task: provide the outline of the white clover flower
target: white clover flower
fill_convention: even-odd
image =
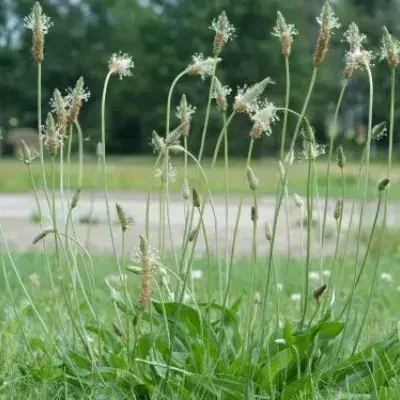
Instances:
[[[28,16],[24,17],[23,22],[23,26],[28,29],[32,30],[34,33],[38,28],[44,36],[45,35],[46,35],[51,27],[53,26],[53,22],[52,22],[50,17],[47,16],[43,13],[41,13],[41,7],[40,10],[40,17],[39,22],[35,16],[34,9],[31,12]]]
[[[248,88],[246,84],[243,88],[238,88],[237,93],[235,97],[234,108],[235,112],[239,113],[246,112],[250,113],[255,112],[259,110],[259,98],[263,93],[267,85],[275,83],[269,78],[267,78]]]
[[[224,10],[219,16],[218,19],[214,19],[211,24],[210,29],[216,32],[214,43],[214,54],[219,54],[223,47],[228,41],[233,39],[236,30],[234,26],[230,23]]]
[[[331,275],[331,271],[329,270],[323,270],[322,273],[323,276],[326,277],[330,277]]]
[[[340,29],[341,25],[339,21],[336,17],[334,12],[331,8],[328,2],[329,11],[327,8],[326,9],[327,5],[326,2],[320,14],[316,19],[317,23],[322,27],[325,27],[331,31],[335,29]]]
[[[279,282],[276,284],[276,287],[277,291],[281,292],[283,289],[283,284]]]
[[[155,178],[159,178],[164,182],[166,182],[167,174],[168,174],[168,178],[169,182],[175,182],[177,173],[176,175],[177,170],[176,168],[172,166],[171,162],[169,162],[168,165],[168,170],[166,175],[165,168],[165,166],[162,167],[155,170],[154,175]]]
[[[302,297],[300,293],[293,293],[292,295],[291,293],[290,299],[294,302],[298,303],[300,302]]]
[[[380,277],[383,282],[388,283],[393,283],[393,278],[391,274],[383,272],[384,273],[381,273]]]
[[[270,136],[272,132],[271,124],[275,122],[279,119],[277,115],[277,110],[273,103],[272,103],[267,100],[263,101],[258,104],[258,109],[253,111],[251,118],[254,124],[249,135],[254,138],[260,138],[264,132],[267,136]]]
[[[283,338],[279,338],[275,340],[274,339],[274,343],[278,345],[286,345],[286,340]]]
[[[119,52],[113,54],[110,59],[108,63],[109,71],[113,74],[118,74],[121,80],[123,77],[132,76],[132,72],[131,69],[134,68],[134,63],[131,57],[125,53]]]
[[[320,273],[315,271],[311,271],[308,276],[310,280],[314,280],[317,281],[321,280],[321,278]]]
[[[219,58],[214,58],[210,57],[204,58],[204,55],[201,53],[197,53],[192,56],[192,63],[188,65],[186,69],[186,73],[190,75],[200,75],[202,80],[209,76],[213,76],[217,63],[222,60]]]
[[[203,275],[203,271],[201,270],[192,270],[191,275],[192,279],[201,279]]]

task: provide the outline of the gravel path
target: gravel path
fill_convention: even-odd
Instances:
[[[0,220],[3,233],[10,249],[23,251],[32,250],[43,250],[41,245],[32,246],[32,240],[40,231],[40,226],[30,220],[36,209],[33,193],[0,195]],[[145,232],[146,193],[111,192],[110,199],[112,218],[116,220],[115,203],[119,203],[128,215],[133,217],[135,223],[127,236],[127,247],[132,248],[138,244],[138,235]],[[93,204],[93,216],[98,223],[91,226],[90,238],[88,248],[94,252],[107,253],[112,251],[107,220],[105,201],[103,193],[95,193]],[[236,248],[236,256],[247,256],[251,253],[252,223],[250,216],[252,201],[250,196],[244,200],[239,226]],[[259,196],[259,203],[257,237],[260,255],[268,253],[269,245],[264,236],[264,228],[266,220],[272,224],[274,210],[275,198],[268,196]],[[185,221],[184,214],[184,205],[180,196],[171,193],[169,211],[174,248],[179,248],[182,240]],[[301,229],[300,212],[290,197],[289,202],[290,230],[292,254],[299,258],[302,254],[301,240],[306,241],[306,228]],[[78,222],[89,215],[91,204],[90,194],[83,194],[73,214],[77,238],[85,244],[89,225]],[[213,200],[218,232],[220,252],[226,247],[225,200],[223,196],[215,196]],[[327,233],[324,254],[332,254],[335,247],[336,226],[332,216],[335,202],[333,198],[329,202],[329,212],[327,222]],[[156,195],[152,197],[150,209],[151,244],[158,245],[159,203]],[[275,248],[277,254],[286,254],[288,247],[284,208],[278,222],[278,231]],[[208,239],[213,251],[215,251],[215,220],[212,208],[208,204],[204,216],[204,221],[207,228]],[[239,196],[231,196],[228,209],[228,236],[232,237],[238,209]],[[396,203],[390,203],[388,223],[393,227],[399,227],[400,221]],[[313,226],[313,240],[312,251],[316,257],[321,253],[316,234],[319,228],[317,209]],[[376,208],[376,202],[367,202],[366,207],[365,227],[371,226]],[[205,255],[205,247],[204,235],[200,235],[197,248],[198,256]],[[344,206],[344,226],[348,225],[351,203],[349,199]],[[121,235],[118,225],[114,223],[113,228],[117,243],[120,243]],[[356,209],[354,228],[359,222],[359,205]],[[167,231],[166,246],[171,249],[171,241]],[[57,199],[58,214],[62,215],[61,202]],[[45,205],[45,198],[40,195],[41,204]],[[50,219],[47,215],[46,222],[50,226]],[[51,246],[51,237],[47,242]],[[321,211],[324,204],[320,204]]]

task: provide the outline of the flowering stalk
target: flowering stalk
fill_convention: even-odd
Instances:
[[[354,295],[362,275],[365,268],[366,262],[368,258],[371,247],[372,242],[376,228],[380,211],[382,201],[382,197],[383,191],[387,190],[387,186],[381,188],[379,184],[379,197],[374,219],[369,238],[365,254],[361,265],[358,275],[356,269],[354,276],[351,290],[349,295],[339,315],[339,318],[342,318],[347,309],[346,319],[344,320],[349,321]],[[375,277],[376,272],[379,262],[380,258],[380,254],[382,250],[382,243],[380,249],[377,260],[377,262],[375,267],[373,280],[372,285],[372,289],[370,293],[370,298],[371,298],[375,281],[376,275]],[[345,324],[344,331],[337,352],[339,354],[343,344],[346,336],[347,328],[350,324]],[[357,338],[355,346],[356,346],[358,342],[359,338]],[[354,346],[353,353],[354,353],[355,348]],[[367,310],[368,311],[368,305]]]
[[[223,306],[221,312],[221,320],[223,321],[225,318],[225,309],[227,305],[230,289],[232,278],[232,269],[235,251],[240,218],[244,199],[244,195],[241,195],[238,207],[237,214],[234,231],[232,238],[232,242],[230,256],[230,260],[227,278],[227,282],[223,300]],[[247,177],[247,175],[250,165],[250,164],[255,140],[256,139],[252,137],[250,141],[247,157],[245,168],[245,173]],[[220,335],[219,340],[219,351],[221,351],[222,345],[222,335]],[[255,246],[252,246],[253,250],[252,251],[252,259],[256,259],[253,252]],[[251,268],[254,274],[254,265],[252,261],[252,266]],[[248,318],[250,318],[248,313]]]
[[[224,141],[225,134],[236,113],[234,112],[236,111],[232,111],[232,112],[226,120],[226,116],[224,121],[223,126],[218,136],[217,142],[215,147],[211,165],[213,169],[215,167],[218,156],[220,146],[222,142],[223,139]]]
[[[386,230],[386,214],[382,221],[382,229],[383,233],[380,242],[379,250],[376,258],[372,281],[371,283],[370,290],[366,307],[356,338],[355,342],[353,346],[352,355],[356,352],[357,346],[364,328],[366,320],[368,316],[369,310],[373,296],[374,291],[375,287],[378,269],[383,251],[384,246],[385,242]],[[383,192],[379,190],[379,197],[376,215],[377,217],[379,214],[379,210],[381,205]],[[387,198],[387,188],[385,192],[385,197]],[[349,308],[349,314],[351,307],[351,302]],[[372,232],[371,234],[371,241],[372,239]],[[360,278],[361,276],[361,271],[360,272]],[[373,222],[376,223],[376,221]]]
[[[229,186],[229,163],[228,140],[228,131],[227,127],[228,125],[226,116],[226,112],[222,112],[223,120],[223,125],[225,126],[224,133],[224,155],[225,177],[225,234],[226,238],[225,247],[226,245],[225,253],[226,261],[225,259],[226,266],[225,270],[226,284],[227,286],[227,279],[229,272],[229,199],[230,195]],[[222,296],[222,290],[221,293]]]
[[[115,242],[112,225],[109,202],[106,159],[106,144],[105,121],[105,107],[107,90],[110,77],[114,74],[119,75],[120,80],[125,76],[131,76],[132,74],[131,69],[135,66],[131,58],[125,54],[119,53],[111,56],[108,66],[109,70],[106,76],[103,88],[101,107],[101,135],[102,155],[102,159],[104,180],[105,198],[108,222],[110,237],[117,264],[119,274],[122,275],[120,264]]]
[[[105,106],[106,96],[109,80],[112,74],[110,70],[106,77],[103,89],[102,101],[101,106],[101,132],[102,154],[103,176],[104,182],[106,208],[109,228],[110,237],[114,255],[116,259],[118,269],[120,276],[122,273],[118,255],[115,242],[114,235],[112,228],[112,222],[111,218],[109,201],[108,188],[107,177],[106,154],[106,147],[105,124]]]
[[[374,96],[373,87],[373,81],[370,67],[367,63],[365,66],[368,74],[370,91],[369,98],[368,124],[368,131],[366,147],[365,162],[365,176],[364,193],[361,199],[360,216],[358,227],[357,247],[356,251],[355,274],[356,272],[358,263],[361,244],[361,238],[365,204],[368,191],[369,177],[370,151],[370,147],[372,138],[372,123],[373,101],[373,94]]]
[[[275,240],[277,227],[277,223],[284,194],[284,189],[288,181],[288,172],[289,168],[285,168],[285,173],[283,177],[282,182],[278,187],[277,200],[275,208],[273,224],[272,228],[268,261],[268,277],[272,269]],[[318,66],[314,66],[312,75],[307,94],[295,128],[290,147],[288,152],[289,154],[294,152],[294,148],[300,129],[302,123],[306,113],[316,80],[318,70]],[[264,291],[261,322],[260,347],[265,337],[266,300],[267,300],[269,284],[269,279],[267,279]]]
[[[208,98],[207,103],[205,116],[201,138],[200,149],[199,148],[198,159],[199,163],[201,163],[203,155],[204,149],[205,144],[206,134],[208,130],[208,125],[210,114],[212,100],[213,96],[214,88],[214,79],[218,62],[218,58],[214,55],[214,64],[211,76],[210,83]],[[198,176],[199,171],[197,169],[197,175],[196,182],[198,179],[199,174]]]
[[[334,142],[336,138],[337,134],[338,120],[338,116],[344,94],[348,83],[348,79],[345,79],[342,84],[342,86],[338,100],[336,106],[332,124],[333,128],[332,127],[333,131],[330,136],[328,155],[327,169],[326,174],[326,186],[325,199],[323,219],[322,230],[322,245],[324,244],[324,240],[326,223],[326,218],[327,214],[328,204],[330,185],[330,173],[332,156],[333,152]]]
[[[308,279],[309,272],[311,252],[311,236],[312,230],[313,202],[314,197],[313,193],[314,177],[313,171],[314,163],[314,159],[312,155],[312,137],[305,137],[303,141],[308,141],[308,167],[307,190],[307,237],[306,260],[304,274],[304,282],[305,286],[304,293],[304,299],[303,303],[301,320],[300,325],[300,329],[302,329],[306,315],[308,302],[309,290],[309,277]]]
[[[253,296],[255,283],[255,272],[257,257],[257,236],[258,208],[257,195],[256,191],[258,184],[258,180],[248,165],[248,169],[247,167],[249,185],[253,195],[253,205],[251,209],[251,219],[253,224],[252,235],[252,251],[250,269],[250,280],[249,297],[247,313],[247,318],[248,322],[246,334],[246,345],[247,349],[248,361],[251,362],[251,314],[253,300]],[[252,138],[250,146],[253,146],[254,139]]]

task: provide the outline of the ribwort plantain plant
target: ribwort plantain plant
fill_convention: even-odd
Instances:
[[[285,74],[282,106],[270,98],[268,91],[273,79],[261,76],[256,83],[238,88],[232,100],[231,89],[220,81],[224,51],[237,32],[224,10],[211,24],[210,55],[196,53],[171,82],[166,101],[165,130],[161,136],[154,130],[149,141],[156,155],[145,207],[145,225],[141,233],[128,217],[126,208],[117,202],[112,213],[107,172],[107,92],[111,77],[131,77],[134,63],[128,53],[116,52],[110,58],[102,92],[100,114],[100,141],[96,149],[97,165],[94,187],[102,174],[111,256],[101,256],[107,263],[107,278],[98,280],[99,256],[90,250],[91,224],[82,240],[78,235],[74,218],[84,195],[83,129],[78,118],[89,95],[82,76],[65,95],[54,87],[49,111],[42,127],[42,65],[44,61],[44,39],[52,24],[37,2],[24,25],[32,31],[32,55],[37,65],[37,108],[39,151],[33,150],[23,141],[20,157],[27,169],[40,219],[40,230],[32,240],[35,247],[41,246],[48,272],[50,293],[31,291],[18,264],[18,256],[12,254],[1,222],[0,227],[2,269],[11,317],[0,327],[0,335],[6,344],[14,334],[17,351],[1,347],[0,356],[8,372],[1,370],[0,393],[4,398],[161,399],[283,399],[351,398],[364,395],[371,399],[399,397],[400,342],[397,329],[381,341],[365,347],[365,328],[375,294],[379,267],[383,257],[388,218],[390,184],[396,184],[392,171],[395,112],[395,74],[399,61],[399,44],[384,27],[381,60],[386,60],[391,74],[389,138],[386,176],[380,180],[374,195],[375,209],[365,248],[361,240],[367,217],[366,201],[370,183],[371,141],[385,131],[386,123],[373,125],[374,86],[371,60],[374,55],[363,47],[366,38],[353,22],[343,36],[350,47],[345,56],[344,75],[332,120],[323,183],[318,172],[324,161],[325,146],[318,144],[320,133],[313,128],[308,112],[325,59],[332,44],[332,34],[340,25],[328,0],[317,19],[319,31],[314,52],[310,57],[313,73],[300,111],[292,110],[291,101],[290,57],[296,46],[295,35],[302,35],[279,13],[271,33],[280,40]],[[339,144],[339,117],[350,80],[357,73],[366,74],[369,91],[367,139],[362,152],[353,200],[345,197],[348,168],[344,144]],[[265,189],[261,167],[254,160],[255,150],[277,133],[281,115],[280,148],[276,163],[277,186],[272,221],[263,212],[261,195]],[[240,176],[234,178],[230,172],[230,133],[238,117],[248,120],[247,153]],[[208,89],[205,107],[191,105],[189,92],[176,99],[177,87],[186,76],[199,76]],[[236,290],[237,247],[245,223],[251,227],[248,249],[249,258],[241,265],[244,293]],[[211,189],[210,176],[218,167],[221,145],[223,149],[223,185],[222,218]],[[170,199],[172,183],[176,178],[181,189],[182,232],[178,235],[173,227],[174,217]],[[209,121],[213,110],[220,114],[220,126],[211,162],[204,158],[205,144],[209,139]],[[293,193],[290,177],[302,161],[307,167],[306,198]],[[73,132],[77,131],[79,159],[77,186],[68,202],[64,201],[71,190]],[[286,256],[283,263],[278,251],[281,209],[285,201]],[[198,153],[191,149],[189,138],[196,133],[194,113],[204,110]],[[336,167],[340,175],[340,192],[330,213],[332,172]],[[367,269],[378,228],[383,232],[370,276]],[[44,202],[30,166],[38,158],[40,163]],[[328,253],[326,234],[329,219],[334,222],[333,257]],[[230,182],[241,179],[245,188],[234,205]],[[358,313],[362,280],[369,280],[366,307]],[[151,215],[154,191],[158,191],[158,223],[153,231]],[[198,252],[205,253],[206,282],[199,281],[204,271],[195,269]],[[139,237],[139,245],[129,258],[130,230]],[[353,223],[357,223],[355,255],[349,251]],[[299,236],[292,235],[293,219],[291,207],[299,219]],[[91,193],[88,222],[92,221],[95,192]],[[322,182],[326,188],[320,212],[319,188]],[[37,275],[31,275],[30,282],[37,289],[42,284]],[[320,272],[312,271],[318,249]],[[287,279],[296,266],[297,283]],[[113,214],[119,226],[119,236],[114,233]],[[175,171],[182,159],[183,177]],[[296,290],[290,297],[285,284]],[[175,105],[177,122],[171,118]],[[336,148],[337,164],[331,162]],[[50,215],[50,224],[45,224],[45,215]],[[343,267],[350,260],[350,272]],[[314,216],[320,215],[315,228]],[[194,175],[188,173],[194,164]]]

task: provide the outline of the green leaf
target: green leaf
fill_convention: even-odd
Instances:
[[[321,327],[319,333],[319,339],[326,340],[330,340],[334,339],[343,331],[344,327],[344,323],[338,322],[325,322]]]
[[[42,338],[36,337],[34,337],[29,339],[29,345],[32,351],[39,350],[40,350],[46,355],[48,355],[48,347]]]
[[[273,356],[269,363],[268,363],[262,368],[258,377],[258,385],[265,390],[269,391],[273,385],[279,373],[285,369],[287,369],[291,363],[293,358],[291,353],[288,349],[284,349]]]
[[[302,394],[304,397],[302,398],[309,398],[307,396],[310,392],[312,387],[312,381],[310,376],[306,376],[306,377],[301,378],[293,382],[284,388],[282,395],[281,400],[291,400],[295,399],[298,395]]]
[[[27,365],[25,368],[25,372],[29,374],[34,380],[43,382],[44,381],[51,381],[55,380],[61,376],[63,375],[62,371],[61,371],[50,364],[46,364],[46,365],[39,366],[35,366]]]
[[[374,393],[371,398],[371,400],[398,400],[400,397],[400,391],[398,388],[392,387],[380,387],[378,390],[378,394]]]
[[[245,398],[244,393],[245,393],[246,385],[238,378],[234,380],[224,379],[206,375],[202,374],[195,374],[187,376],[186,379],[195,385],[202,388],[209,396],[213,396],[213,398],[221,398],[221,391],[224,398],[229,398],[229,400],[241,400]],[[203,396],[203,398],[208,398],[208,396]]]
[[[290,321],[288,321],[285,325],[285,339],[288,346],[295,344],[296,339],[295,338],[293,331],[293,323]]]
[[[236,312],[236,314],[239,310],[240,306],[242,302],[243,296],[245,294],[241,293],[237,300],[235,300],[231,307],[232,311]]]
[[[65,354],[64,360],[64,365],[69,371],[73,375],[84,376],[92,374],[92,364],[90,359],[74,351],[70,351]]]
[[[137,346],[138,356],[143,359],[147,358],[154,343],[154,339],[152,335],[150,334],[145,334],[138,339]]]
[[[156,311],[161,315],[164,313],[164,307],[167,318],[170,322],[174,322],[177,317],[179,311],[179,321],[185,325],[188,321],[199,332],[201,328],[201,320],[197,310],[186,304],[181,304],[177,302],[162,303],[155,301],[151,301]]]
[[[114,348],[117,343],[118,343],[118,339],[114,332],[108,330],[104,328],[96,327],[98,326],[87,325],[86,328],[87,331],[94,333],[100,337],[106,346],[107,347],[109,347]]]

